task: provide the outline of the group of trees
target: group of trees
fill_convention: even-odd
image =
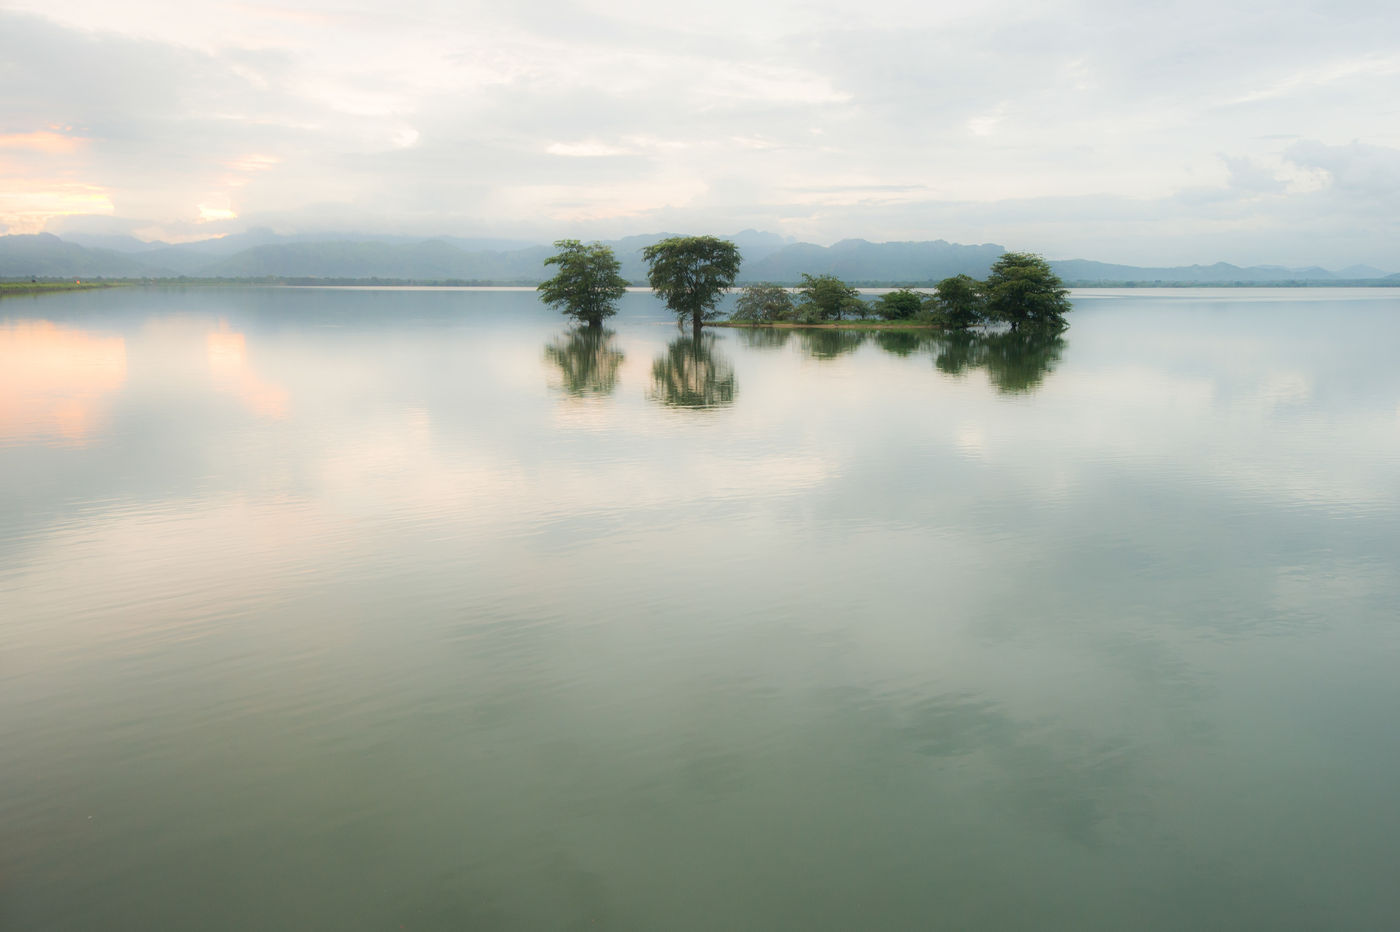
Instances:
[[[669,237],[642,250],[649,267],[649,285],[677,315],[679,322],[690,320],[697,340],[704,321],[715,318],[718,301],[736,279],[742,258],[735,243],[712,236]],[[558,265],[558,274],[538,286],[542,300],[592,328],[600,327],[604,319],[616,313],[615,302],[624,294],[628,283],[620,274],[620,264],[609,247],[600,243],[584,244],[577,240],[558,240],[554,245],[560,252],[546,260],[546,265]]]
[[[758,323],[816,323],[874,316],[889,320],[915,320],[949,329],[963,329],[983,323],[1006,323],[1014,331],[1026,327],[1060,330],[1066,326],[1064,316],[1070,309],[1067,290],[1042,257],[1027,253],[1006,253],[994,262],[986,281],[961,274],[939,282],[931,294],[903,288],[868,302],[861,299],[857,290],[833,275],[803,275],[797,301],[787,288],[767,283],[749,285],[740,293],[731,320]],[[690,320],[697,340],[704,322],[717,316],[718,301],[736,279],[742,258],[733,242],[711,236],[671,237],[643,249],[651,288],[683,322]],[[554,245],[561,251],[545,261],[560,268],[555,276],[538,286],[542,300],[594,329],[615,312],[615,304],[628,285],[610,248],[600,243],[584,244],[577,240],[559,240]]]
[[[853,317],[919,321],[949,329],[963,329],[983,323],[1007,323],[1013,331],[1028,326],[1058,330],[1065,328],[1064,316],[1070,309],[1067,290],[1042,257],[1025,253],[1006,253],[994,263],[986,280],[980,281],[964,274],[942,280],[930,294],[905,288],[887,293],[867,302],[860,298],[857,290],[832,275],[804,275],[795,300],[789,289],[766,283],[746,286],[737,300],[732,320],[757,323],[820,323]]]

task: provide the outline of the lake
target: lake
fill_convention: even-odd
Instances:
[[[4,299],[0,326],[0,927],[17,930],[292,929],[1381,929],[1400,916],[1400,291],[1390,289],[1081,291],[1062,340],[711,330],[697,345],[648,293],[629,293],[604,334],[572,332],[529,291],[158,287]]]

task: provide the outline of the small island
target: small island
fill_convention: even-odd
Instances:
[[[710,235],[667,238],[642,250],[649,267],[649,285],[683,323],[689,322],[698,341],[703,324],[731,327],[957,331],[989,324],[1057,332],[1066,328],[1065,315],[1071,308],[1066,287],[1044,258],[1032,253],[1006,252],[993,263],[985,281],[961,273],[940,281],[930,294],[903,287],[866,302],[857,289],[831,274],[804,274],[795,294],[785,286],[765,282],[743,286],[730,317],[720,320],[717,308],[722,295],[734,285],[742,261],[736,244]],[[559,268],[557,275],[537,286],[543,301],[588,327],[599,328],[628,286],[612,249],[604,244],[564,240],[554,243],[559,252],[544,261]]]
[[[1027,327],[1060,331],[1067,326],[1064,316],[1071,308],[1067,290],[1042,256],[1026,253],[1005,253],[993,264],[987,279],[980,281],[962,273],[943,280],[930,293],[903,288],[882,295],[870,301],[861,300],[858,290],[832,275],[804,275],[795,300],[790,289],[766,282],[744,287],[728,320],[714,322],[720,327],[811,328],[877,330],[962,330],[975,325],[1006,323],[1014,330]]]

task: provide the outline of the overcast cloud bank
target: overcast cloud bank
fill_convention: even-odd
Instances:
[[[314,2],[288,5],[10,0],[0,18],[0,59],[6,63],[0,135],[0,223],[6,232],[128,232],[147,239],[183,239],[269,226],[281,231],[370,230],[416,235],[612,238],[647,228],[716,233],[750,226],[824,244],[847,238],[996,242],[1049,254],[1158,266],[1204,262],[1395,266],[1400,239],[1400,23],[1390,3],[1172,3],[1134,10],[1096,1],[965,5],[792,3],[533,3],[523,7],[452,3]]]

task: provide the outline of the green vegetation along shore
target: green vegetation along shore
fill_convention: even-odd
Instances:
[[[86,282],[78,281],[0,281],[0,297],[24,295],[35,295],[47,293],[97,289],[118,286],[126,283],[109,281]]]

